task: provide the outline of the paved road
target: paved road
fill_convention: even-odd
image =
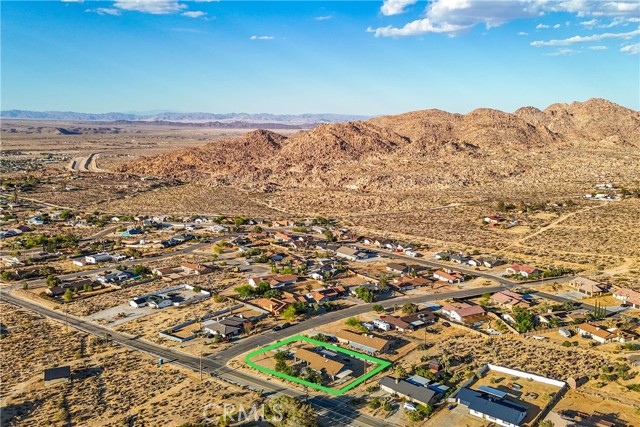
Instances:
[[[168,348],[157,345],[98,325],[37,304],[33,302],[21,299],[2,290],[0,296],[2,300],[11,303],[53,319],[87,333],[103,337],[108,334],[112,340],[124,346],[135,349],[165,360],[169,363],[174,363],[198,371],[200,364],[199,358]],[[394,425],[387,422],[361,414],[347,404],[348,398],[339,397],[309,396],[308,402],[330,426],[350,425],[377,427],[388,427]],[[203,371],[230,382],[245,386],[257,391],[264,391],[271,395],[281,394],[293,397],[304,397],[305,393],[230,368],[225,365],[226,361],[218,361],[207,357],[202,360]]]
[[[273,331],[241,340],[237,342],[231,347],[208,357],[215,360],[229,360],[249,351],[303,331],[312,328],[318,329],[322,326],[346,318],[371,312],[373,303],[371,304],[359,304],[346,309],[330,312],[296,324],[282,331]],[[497,292],[506,288],[499,286],[478,288],[436,294],[431,294],[413,295],[395,298],[385,301],[375,302],[386,308],[392,307],[396,304],[400,306],[406,303],[416,303],[453,298],[463,298],[476,297],[488,292]]]
[[[83,172],[103,172],[103,170],[97,168],[95,161],[95,158],[101,153],[91,153],[85,157],[81,157],[73,158],[68,165],[68,169]]]
[[[401,260],[412,264],[416,264],[429,267],[440,268],[451,268],[466,274],[486,278],[486,279],[496,281],[501,284],[507,286],[508,286],[518,282],[502,277],[497,273],[489,273],[477,271],[460,265],[456,265],[435,261],[426,260],[422,258],[412,257],[402,253],[383,250],[376,250],[378,254],[384,257]],[[369,250],[372,248],[361,245],[354,245],[357,247],[363,249]]]
[[[585,309],[593,312],[596,307],[592,305],[579,302],[569,298],[565,298],[560,296],[546,293],[542,292],[536,292],[534,295],[553,301],[561,303],[568,302],[568,301],[573,303],[579,308]],[[613,315],[618,314],[615,312],[607,311],[605,307],[606,315],[607,317]]]

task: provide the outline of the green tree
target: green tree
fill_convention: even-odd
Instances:
[[[56,286],[58,286],[62,283],[61,279],[57,277],[54,275],[48,275],[46,279],[46,284],[48,288],[52,288]]]
[[[524,333],[522,332],[527,332],[535,328],[535,318],[533,314],[529,310],[523,309],[513,308],[516,313],[515,319],[516,323],[516,328],[519,332]]]
[[[264,293],[263,296],[265,298],[274,298],[279,299],[282,295],[283,294],[279,291],[275,289],[270,289]]]
[[[65,292],[63,296],[63,299],[67,302],[71,301],[72,300],[74,295],[72,290],[69,287]]]
[[[361,323],[359,319],[356,317],[351,317],[347,319],[346,318],[345,325],[346,325],[354,328],[359,327]]]
[[[377,313],[381,313],[384,312],[384,307],[382,305],[378,304],[374,304],[372,307],[372,310]]]
[[[253,287],[247,284],[248,285],[244,285],[234,288],[235,292],[242,298],[245,299],[252,297],[255,293],[255,291]]]
[[[137,276],[144,276],[150,274],[151,272],[150,268],[146,266],[141,265],[137,265],[133,267],[133,270]]]
[[[60,218],[63,220],[68,220],[72,218],[73,217],[73,213],[69,210],[63,210],[60,214]]]
[[[375,299],[375,295],[373,291],[367,287],[363,286],[359,286],[355,291],[358,298],[362,299],[365,302],[370,303],[374,301]]]
[[[271,287],[269,283],[264,281],[260,282],[259,282],[255,290],[255,293],[258,295],[263,295],[270,290],[271,290]]]
[[[276,427],[318,427],[317,414],[315,410],[309,405],[288,396],[280,396],[270,400],[265,411],[268,419],[272,420],[271,423]],[[270,415],[282,415],[280,417]]]
[[[296,318],[296,307],[292,304],[291,304],[286,307],[282,313],[282,315],[285,320],[292,321]]]
[[[396,383],[398,383],[400,379],[404,378],[406,376],[406,372],[405,368],[400,365],[396,365],[394,371],[395,371],[396,379]]]
[[[411,303],[405,303],[402,307],[402,313],[407,315],[414,314],[419,311],[419,307],[415,304]]]

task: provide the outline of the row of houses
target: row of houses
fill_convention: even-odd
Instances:
[[[447,260],[459,264],[464,264],[475,267],[479,267],[483,266],[487,268],[491,268],[503,264],[503,261],[496,257],[487,255],[474,258],[463,253],[458,253],[447,251],[435,252],[433,257],[437,260]]]
[[[334,286],[329,288],[317,289],[304,295],[302,295],[292,292],[281,291],[281,296],[278,298],[273,297],[269,298],[258,298],[251,301],[252,304],[261,308],[274,315],[280,315],[288,305],[296,303],[313,304],[322,304],[328,302],[345,295],[347,291],[343,286]]]

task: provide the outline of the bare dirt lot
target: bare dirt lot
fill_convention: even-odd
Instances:
[[[233,399],[249,404],[258,397],[227,384],[208,378],[201,382],[191,371],[169,365],[157,366],[153,358],[104,342],[97,338],[72,330],[66,332],[63,325],[50,321],[5,303],[0,303],[2,322],[10,332],[0,342],[2,357],[0,361],[2,385],[2,425],[15,426],[47,425],[56,426],[76,425],[107,426],[121,426],[131,416],[135,416],[135,426],[176,426],[191,422],[200,422],[205,405],[221,403],[221,399]],[[43,369],[63,365],[72,366],[72,382],[44,387]]]

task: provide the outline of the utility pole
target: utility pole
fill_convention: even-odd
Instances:
[[[200,352],[199,359],[199,363],[200,377],[200,381],[202,381],[203,377],[203,366],[202,353],[202,349]]]

